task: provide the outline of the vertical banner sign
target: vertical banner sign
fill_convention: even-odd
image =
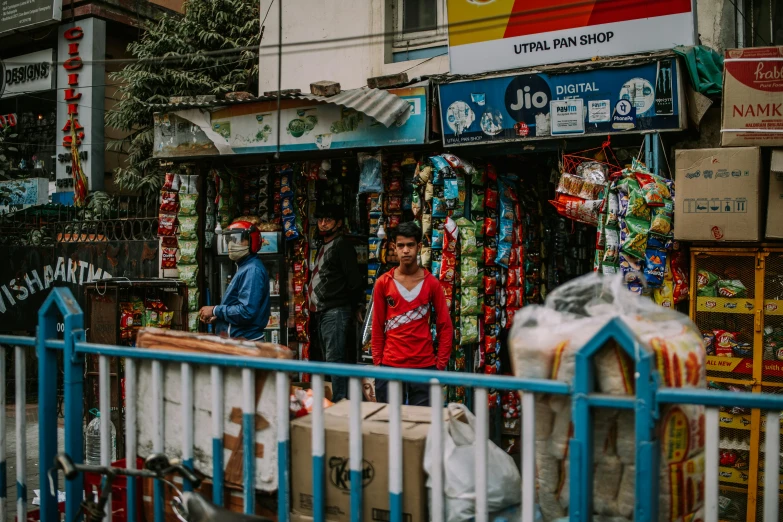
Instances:
[[[62,25],[59,27],[57,90],[58,156],[56,179],[72,179],[70,156],[72,141],[71,115],[76,127],[76,138],[82,161],[82,168],[87,178],[89,190],[102,190],[104,186],[104,124],[105,68],[103,62],[105,55],[105,21],[90,18]],[[73,192],[73,185],[66,187],[58,187],[58,191]]]
[[[450,72],[454,74],[470,74],[589,59],[596,56],[614,56],[669,49],[679,45],[694,45],[696,41],[694,0],[493,0],[448,0]]]

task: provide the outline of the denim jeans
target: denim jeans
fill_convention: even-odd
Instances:
[[[416,406],[430,406],[430,384],[402,383],[402,404]],[[388,403],[388,381],[379,379],[375,379],[375,389],[376,401],[380,403]],[[423,370],[434,371],[438,368],[435,366],[423,368]]]
[[[319,341],[326,362],[344,363],[346,350],[346,332],[351,319],[351,309],[347,306],[327,310],[317,315]],[[332,376],[332,399],[335,403],[347,397],[347,378],[343,377]]]

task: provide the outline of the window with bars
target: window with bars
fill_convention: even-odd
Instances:
[[[738,47],[755,47],[783,45],[783,0],[729,0],[734,5],[736,24],[736,42]]]
[[[446,19],[446,0],[391,0],[392,23],[394,36],[393,45],[395,49],[407,48],[424,47],[443,44],[447,38]]]

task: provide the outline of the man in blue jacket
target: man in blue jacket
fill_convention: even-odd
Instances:
[[[246,221],[238,221],[229,226],[223,233],[226,237],[229,258],[237,264],[238,268],[223,297],[221,304],[214,306],[205,306],[200,309],[199,315],[202,322],[209,323],[216,322],[216,332],[232,338],[238,338],[253,341],[265,341],[265,331],[270,315],[269,282],[268,274],[262,262],[256,255],[261,245],[260,232],[256,226]]]

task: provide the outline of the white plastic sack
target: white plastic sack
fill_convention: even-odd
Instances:
[[[446,518],[448,522],[470,521],[475,515],[475,416],[462,404],[448,404],[449,420],[446,426],[443,443],[444,483]],[[521,481],[519,472],[513,458],[492,442],[488,441],[487,461],[488,475],[488,484],[487,499],[489,512],[495,512],[521,502]],[[431,489],[432,451],[432,430],[430,430],[426,443],[424,459],[424,470],[428,473],[427,486]],[[455,419],[463,415],[467,423]]]

